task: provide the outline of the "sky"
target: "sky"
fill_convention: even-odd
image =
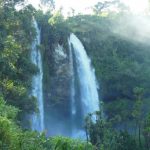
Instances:
[[[72,9],[69,8],[73,8],[77,13],[90,13],[90,7],[94,6],[97,2],[102,1],[104,0],[55,0],[56,9],[59,9],[61,7],[63,8],[63,12],[66,16],[68,14],[66,13]],[[140,13],[145,11],[145,9],[148,9],[148,0],[120,0],[130,7],[133,12],[136,13]],[[39,1],[41,0],[28,0],[31,4],[37,8],[39,4]]]

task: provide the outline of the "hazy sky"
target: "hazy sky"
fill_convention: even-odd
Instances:
[[[104,0],[55,0],[56,8],[56,9],[60,9],[58,8],[63,7],[65,15],[66,13],[67,15],[67,13],[70,9],[71,8],[75,9],[75,11],[79,13],[79,12],[84,13],[88,13],[90,9],[89,9],[90,7],[95,5],[97,2],[102,1]],[[120,0],[122,1],[126,4],[131,8],[133,12],[140,12],[144,11],[144,9],[148,8],[148,0]],[[36,7],[38,7],[39,1],[40,0],[27,0],[29,1]]]

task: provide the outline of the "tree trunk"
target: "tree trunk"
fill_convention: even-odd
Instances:
[[[141,140],[141,126],[139,122],[139,130],[138,134],[139,140],[139,147],[143,146],[142,145]]]

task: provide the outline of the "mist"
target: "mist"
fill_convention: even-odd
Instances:
[[[114,22],[112,31],[119,36],[126,39],[134,42],[138,42],[142,44],[150,45],[150,16],[142,15],[123,15],[125,16],[121,16],[116,22]]]

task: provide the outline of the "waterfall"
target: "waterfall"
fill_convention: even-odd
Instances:
[[[39,68],[39,73],[33,77],[32,84],[32,95],[37,98],[37,105],[40,113],[35,113],[32,117],[32,129],[40,132],[44,130],[46,124],[48,131],[48,135],[61,135],[70,136],[75,138],[79,137],[80,138],[85,138],[84,125],[84,119],[88,113],[92,113],[99,110],[99,100],[97,88],[98,88],[95,75],[95,71],[91,65],[91,62],[80,40],[73,34],[71,34],[69,40],[68,40],[70,48],[69,47],[70,53],[69,59],[70,61],[69,65],[68,63],[67,55],[63,47],[59,45],[56,47],[53,55],[56,69],[56,73],[51,83],[52,91],[55,95],[51,94],[51,99],[54,99],[56,94],[60,102],[70,98],[66,95],[69,95],[69,91],[71,92],[70,96],[71,103],[62,103],[64,104],[59,103],[53,106],[49,107],[51,104],[47,107],[46,112],[47,116],[45,120],[47,120],[44,126],[44,116],[42,82],[43,73],[42,68],[42,63],[40,51],[37,47],[40,43],[40,31],[36,22],[33,23],[36,29],[37,36],[32,46],[31,58],[33,63]],[[62,106],[66,107],[67,105],[71,105],[71,111],[63,110]],[[68,68],[70,65],[70,74]],[[64,94],[61,91],[66,90]],[[70,91],[69,88],[70,83],[71,84]]]
[[[70,51],[70,62],[72,75],[71,88],[71,104],[73,125],[73,137],[81,136],[85,136],[83,134],[83,126],[84,119],[87,115],[88,113],[92,113],[99,110],[99,100],[97,88],[98,90],[98,88],[95,75],[95,71],[94,70],[91,66],[91,62],[85,51],[84,47],[79,39],[73,34],[71,34],[69,39]]]
[[[32,44],[31,59],[33,63],[37,66],[39,70],[38,74],[33,77],[32,82],[32,89],[31,94],[35,97],[37,98],[37,104],[39,112],[38,113],[34,113],[32,117],[32,129],[37,131],[42,132],[44,129],[44,114],[43,97],[43,87],[42,82],[43,76],[42,63],[41,54],[38,48],[37,47],[39,44],[40,46],[40,31],[39,29],[36,21],[34,21],[34,25],[36,30],[37,35],[36,38]]]
[[[68,40],[69,44],[70,56],[69,55],[70,59],[69,57],[70,60],[70,64],[71,76],[71,114],[72,116],[76,114],[75,101],[75,83],[74,85],[75,79],[74,74],[73,59],[73,53],[72,52],[70,40],[69,42]]]

